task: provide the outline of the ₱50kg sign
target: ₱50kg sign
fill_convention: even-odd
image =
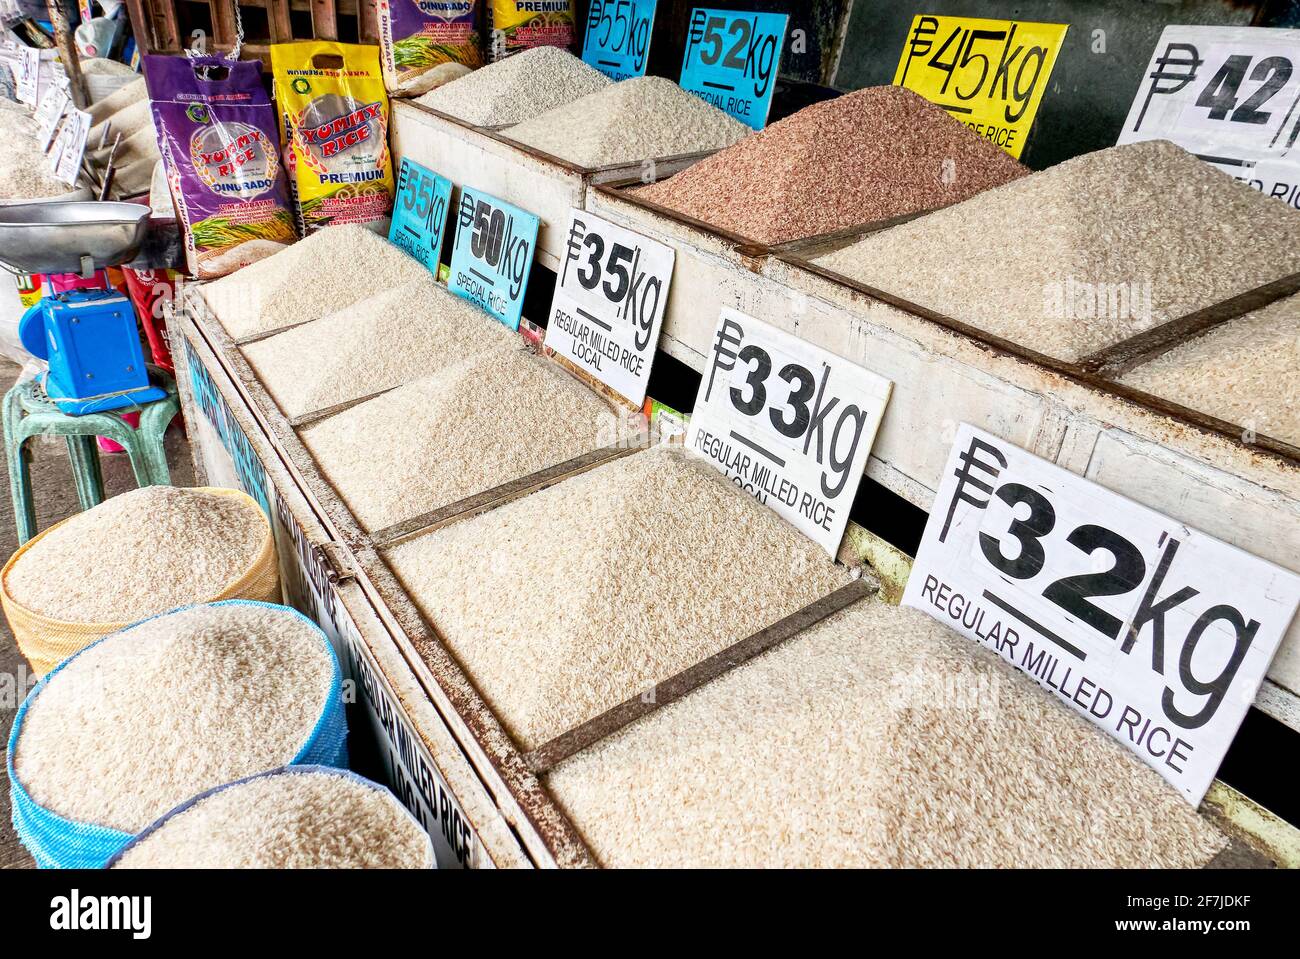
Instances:
[[[891,382],[805,341],[731,309],[723,309],[688,430],[687,445],[747,491],[835,555],[842,540],[852,504],[893,386]]]
[[[958,433],[903,600],[989,648],[1129,748],[1179,790],[1195,806],[1204,796],[1300,603],[1300,577],[1137,504],[967,424]]]
[[[982,136],[1019,159],[1067,31],[1067,25],[926,15],[915,16],[892,83],[912,90],[941,107]]]

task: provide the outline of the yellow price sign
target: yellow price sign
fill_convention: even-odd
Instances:
[[[1069,25],[928,15],[915,16],[893,82],[925,97],[1019,159]]]

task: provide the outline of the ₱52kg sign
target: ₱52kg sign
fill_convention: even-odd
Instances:
[[[891,382],[805,341],[731,309],[723,309],[688,430],[687,445],[740,486],[819,543],[832,557],[836,554],[849,518],[849,513],[893,386]]]
[[[698,8],[693,10],[689,26],[680,86],[755,130],[765,128],[773,98],[788,21],[785,14],[753,13]]]
[[[1239,27],[1168,26],[1163,31],[1118,141],[1123,144],[1153,139],[1168,139],[1258,190],[1300,208],[1300,64],[1300,30]]]
[[[903,600],[989,648],[1139,755],[1195,805],[1203,798],[1300,603],[1300,577],[1137,504],[967,424],[958,433]]]

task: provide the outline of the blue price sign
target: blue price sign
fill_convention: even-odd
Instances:
[[[616,81],[645,75],[649,48],[657,4],[657,0],[592,0],[589,10],[587,30],[582,59]]]
[[[450,181],[419,164],[404,158],[401,164],[389,238],[390,242],[418,260],[436,275],[450,203],[452,185]]]
[[[769,113],[789,18],[783,14],[752,13],[696,8],[692,12],[680,85],[755,130],[764,129]]]
[[[538,217],[490,195],[462,186],[457,212],[457,230],[454,242],[449,281],[450,290],[480,307],[513,330],[518,330],[540,223]]]

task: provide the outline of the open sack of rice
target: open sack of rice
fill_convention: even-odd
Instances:
[[[429,869],[436,865],[430,837],[388,789],[342,769],[314,766],[296,766],[272,771],[218,787],[188,801],[150,826],[115,857],[109,868],[122,869],[177,868],[246,869],[367,868],[402,869]]]
[[[379,291],[389,290],[429,274],[423,265],[362,225],[348,224],[322,229],[274,254],[257,260],[229,275],[205,284],[201,289],[206,303],[232,338],[241,339],[308,322],[355,304]]]
[[[850,581],[849,571],[833,563],[817,545],[707,465],[679,449],[661,446],[632,454],[497,509],[406,541],[386,552],[386,560],[521,747],[531,750],[821,598]]]
[[[184,605],[230,599],[279,601],[280,589],[274,542],[267,516],[246,493],[230,489],[153,486],[126,492],[43,531],[15,552],[0,572],[0,602],[19,647],[38,675],[44,675],[63,659],[136,621]]]
[[[919,612],[868,598],[561,763],[546,778],[550,789],[603,865],[634,867],[1035,867],[1186,868],[1203,866],[1227,845],[1226,836],[1189,806],[1154,770],[990,651]]]
[[[303,615],[286,607],[243,601],[185,607],[144,621],[106,638],[64,662],[32,691],[18,711],[9,739],[8,760],[12,814],[16,834],[42,867],[100,868],[136,834],[187,799],[222,784],[289,764],[347,765],[346,732],[339,664],[325,635]]]

